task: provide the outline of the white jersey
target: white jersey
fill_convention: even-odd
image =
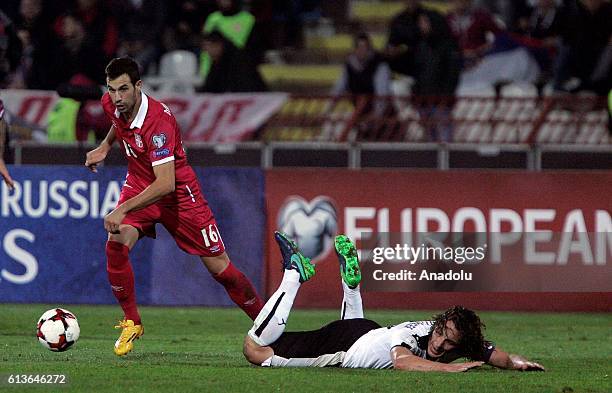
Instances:
[[[286,333],[285,338],[271,344],[275,354],[262,363],[261,366],[284,367],[333,367],[383,369],[392,368],[391,350],[397,346],[403,346],[416,356],[433,361],[444,363],[449,363],[465,355],[459,350],[448,351],[438,358],[432,359],[427,356],[427,349],[434,321],[410,321],[388,327],[382,327],[374,321],[359,318],[332,322],[319,330],[302,332]],[[485,341],[481,359],[487,362],[495,347],[493,343]],[[296,356],[297,353],[310,355]]]
[[[391,348],[398,346],[403,346],[410,350],[414,355],[422,358],[426,358],[427,354],[426,350],[433,321],[418,321],[416,322],[405,322],[394,326],[381,328],[372,330],[361,337],[349,348],[344,357],[341,367],[350,368],[361,368],[382,369],[391,368],[393,365],[391,357]]]

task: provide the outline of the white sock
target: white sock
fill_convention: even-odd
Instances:
[[[343,363],[345,352],[341,351],[333,354],[325,354],[315,358],[285,358],[280,356],[274,355],[265,360],[261,365],[263,367],[322,367],[337,366]]]
[[[341,319],[349,319],[362,318],[364,317],[362,301],[360,293],[360,285],[353,289],[349,288],[347,284],[342,280],[343,294],[343,300],[341,314]]]
[[[253,326],[248,333],[251,338],[259,345],[266,346],[274,342],[278,339],[285,329],[288,317],[298,290],[300,286],[299,280],[300,276],[299,272],[295,270],[285,270],[282,281],[278,289],[266,303],[254,322]]]

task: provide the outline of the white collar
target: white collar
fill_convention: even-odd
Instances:
[[[148,109],[148,98],[145,93],[141,91],[141,103],[138,112],[136,116],[130,125],[130,129],[138,128],[142,128]]]
[[[148,111],[148,97],[141,90],[141,103],[138,111],[136,116],[130,125],[130,129],[138,128],[142,128],[146,115]],[[119,118],[120,112],[115,108],[115,117]]]

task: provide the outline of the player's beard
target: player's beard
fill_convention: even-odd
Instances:
[[[131,118],[135,107],[136,99],[136,89],[134,89],[134,93],[132,98],[131,105],[127,105],[124,101],[120,104],[123,108],[123,110],[122,110],[118,108],[120,107],[116,106],[118,111],[122,114],[128,119]]]
[[[136,115],[133,113],[135,110],[135,106],[137,101],[137,97],[141,94],[140,93],[135,87],[134,90],[131,103],[131,107],[129,108],[129,112],[130,118],[134,116]]]

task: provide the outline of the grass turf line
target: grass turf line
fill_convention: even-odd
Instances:
[[[396,391],[431,392],[611,392],[612,351],[611,328],[612,317],[608,314],[567,314],[482,312],[481,317],[487,325],[486,336],[502,348],[519,353],[543,364],[549,371],[542,373],[525,373],[500,370],[487,366],[461,374],[401,372],[390,370],[310,369],[265,369],[249,366],[242,356],[242,340],[252,322],[238,309],[142,307],[145,336],[136,342],[134,351],[123,358],[116,357],[111,349],[120,331],[112,329],[120,313],[118,306],[94,306],[82,305],[64,306],[77,315],[81,328],[80,341],[65,353],[54,353],[42,348],[35,336],[35,324],[39,316],[54,305],[28,305],[0,304],[0,374],[66,374],[69,382],[67,386],[14,385],[0,384],[0,391],[38,392],[50,390],[72,392],[112,391],[117,392],[188,392],[192,391],[219,392],[392,392]],[[288,331],[315,329],[339,317],[339,311],[295,310],[290,316]],[[427,319],[433,313],[418,311],[366,311],[366,316],[385,326],[409,320]]]

